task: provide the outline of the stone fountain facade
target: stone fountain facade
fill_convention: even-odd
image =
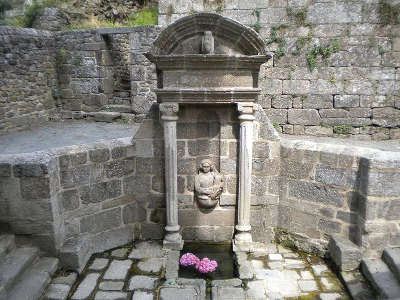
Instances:
[[[164,246],[179,250],[182,246],[178,214],[178,169],[177,124],[180,108],[184,111],[192,111],[193,117],[202,113],[203,108],[214,110],[216,106],[222,113],[216,119],[215,134],[220,136],[220,118],[226,119],[229,114],[239,123],[238,148],[238,159],[232,155],[233,163],[237,165],[237,172],[232,172],[238,183],[237,194],[237,213],[235,242],[252,243],[250,217],[252,176],[254,127],[255,113],[258,107],[255,103],[260,92],[258,85],[258,77],[260,65],[268,61],[272,56],[266,52],[263,42],[254,31],[235,22],[214,14],[198,14],[184,18],[170,26],[161,33],[150,52],[145,56],[156,65],[158,80],[157,98],[164,132],[165,166],[165,177],[167,217],[166,234],[164,241]],[[218,199],[210,200],[214,196],[204,194],[205,186],[203,188],[203,200],[214,201],[212,205],[206,205],[199,195],[200,183],[195,184],[195,196],[193,216],[202,218],[201,214],[214,215],[218,210],[213,211],[223,190],[222,176],[218,175],[221,183],[217,185]],[[214,166],[220,167],[224,164],[221,150],[224,144],[221,139],[215,138],[216,146],[213,153],[209,152],[205,155],[197,155],[196,164],[202,159],[201,165],[206,161],[215,173]],[[210,147],[209,141],[205,139],[204,147]],[[192,109],[193,104],[202,109]],[[231,217],[236,213],[231,208]],[[208,188],[213,189],[213,182]],[[200,182],[197,175],[195,181]]]

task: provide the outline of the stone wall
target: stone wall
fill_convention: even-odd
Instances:
[[[298,139],[281,139],[281,157],[279,217],[277,232],[277,239],[306,250],[323,254],[331,235],[346,238],[360,246],[365,257],[372,257],[380,255],[384,247],[400,245],[399,237],[400,231],[396,222],[400,219],[399,208],[399,190],[398,185],[400,173],[397,167],[400,161],[400,153],[360,147],[339,145],[325,142],[309,141]]]
[[[50,32],[16,28],[10,27],[0,27],[0,70],[1,74],[0,79],[0,134],[27,128],[45,123],[52,117],[56,115],[56,102],[53,97],[57,82],[57,78],[55,66],[55,42],[53,36]]]
[[[275,54],[274,60],[260,72],[260,86],[263,90],[259,102],[279,131],[293,135],[348,136],[363,139],[381,140],[400,137],[400,80],[398,70],[400,62],[400,20],[388,20],[379,10],[379,0],[367,1],[304,1],[249,1],[241,2],[231,0],[178,2],[169,0],[159,0],[159,25],[169,24],[179,18],[196,12],[211,11],[236,20],[255,29],[266,41],[267,48]],[[392,1],[386,2],[400,9],[399,5]]]

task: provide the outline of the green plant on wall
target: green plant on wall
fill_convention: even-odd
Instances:
[[[351,132],[352,127],[348,125],[337,125],[339,126],[334,126],[333,128],[333,132],[337,134],[350,134]]]
[[[278,49],[275,53],[275,57],[278,59],[286,54],[286,42],[285,38],[278,35],[278,31],[284,30],[284,29],[288,28],[288,25],[282,24],[281,25],[273,26],[271,28],[271,33],[270,38],[265,40],[265,43],[267,46],[272,44],[275,43],[278,45]]]
[[[380,20],[383,25],[395,25],[400,23],[400,4],[395,5],[391,5],[387,0],[380,0],[379,3],[379,12]]]
[[[295,23],[300,26],[308,26],[311,24],[307,23],[306,24],[307,12],[307,7],[306,7],[299,9],[294,9],[290,7],[288,8],[287,9],[287,15],[292,19],[294,19]]]
[[[317,57],[320,56],[325,62],[329,58],[331,54],[336,53],[340,50],[340,46],[338,41],[334,39],[331,43],[325,46],[314,45],[314,46],[307,54],[307,61],[310,71],[314,70],[317,64]]]
[[[257,20],[255,24],[251,27],[257,32],[259,32],[261,28],[260,19],[261,10],[259,9],[255,9],[252,14],[256,16]]]
[[[157,24],[158,16],[158,8],[156,7],[147,7],[149,8],[144,8],[130,15],[128,22],[124,25],[131,26],[136,26],[151,25],[155,25]]]

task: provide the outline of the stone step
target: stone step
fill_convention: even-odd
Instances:
[[[400,294],[400,284],[384,261],[380,259],[364,259],[361,264],[361,270],[363,274],[366,278],[371,284],[376,291],[379,296],[384,299],[397,298]]]
[[[400,248],[388,248],[383,251],[383,253],[382,258],[396,277],[399,283],[400,283]]]
[[[94,115],[95,121],[104,122],[111,122],[116,119],[120,117],[121,115],[121,113],[117,112],[95,112]]]
[[[132,107],[129,105],[108,105],[104,107],[102,109],[112,112],[128,113],[132,112]]]
[[[1,262],[0,267],[0,290],[2,288],[7,291],[24,271],[38,258],[39,249],[35,248],[17,248],[5,256]]]
[[[13,235],[5,234],[0,236],[0,260],[4,257],[15,248],[15,236]]]
[[[8,299],[29,300],[36,300],[42,297],[46,288],[49,284],[51,280],[51,276],[54,274],[57,269],[58,265],[58,258],[49,258],[45,257],[40,259],[37,263],[28,268],[11,290],[8,295]]]

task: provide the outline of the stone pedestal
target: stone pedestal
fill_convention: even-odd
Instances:
[[[256,106],[252,103],[237,103],[237,108],[239,113],[240,127],[240,137],[239,160],[239,184],[238,207],[238,221],[236,227],[237,232],[235,236],[235,243],[252,243],[250,219],[251,195],[252,158],[253,140],[253,128],[254,114]]]
[[[183,246],[183,243],[181,235],[179,231],[180,227],[178,223],[178,211],[177,188],[177,152],[176,129],[176,122],[178,119],[177,113],[179,110],[179,105],[176,103],[164,103],[159,105],[164,132],[165,154],[165,176],[166,198],[166,204],[167,224],[165,228],[166,232],[163,243],[165,248],[177,250],[181,250]]]

